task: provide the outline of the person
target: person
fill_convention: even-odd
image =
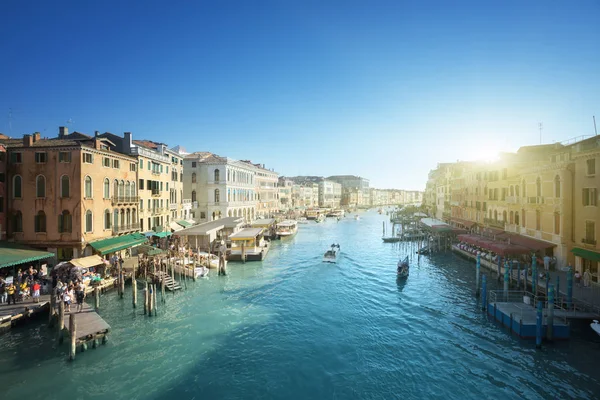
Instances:
[[[543,262],[545,271],[549,271],[551,258],[547,255],[546,254],[543,258]]]
[[[579,287],[581,286],[581,275],[579,271],[576,271],[574,275],[576,286]]]
[[[6,287],[6,291],[8,298],[8,304],[9,306],[12,299],[13,304],[17,305],[16,304],[16,286],[12,282]]]
[[[39,302],[40,292],[41,286],[38,281],[35,281],[35,282],[32,287],[33,291],[33,301],[34,303],[38,303]]]
[[[590,285],[591,278],[591,274],[588,269],[587,268],[583,275],[584,288],[585,287],[589,287]]]
[[[77,312],[81,312],[83,309],[83,304],[85,297],[85,287],[82,281],[79,281],[79,282],[76,287],[76,291],[75,296],[76,294],[77,308]]]
[[[64,291],[63,296],[63,300],[65,304],[66,310],[64,311],[69,312],[70,312],[70,306],[72,301],[72,297],[71,293],[68,289]]]
[[[20,301],[24,301],[25,299],[29,297],[30,293],[29,287],[26,281],[24,280],[20,285]]]

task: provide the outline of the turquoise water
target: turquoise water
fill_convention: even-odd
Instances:
[[[363,213],[360,222],[350,218],[300,226],[300,232],[293,238],[275,243],[265,263],[229,263],[229,275],[187,283],[187,290],[168,295],[166,305],[159,304],[158,317],[149,318],[132,309],[130,287],[123,301],[112,292],[101,298],[101,314],[113,328],[108,345],[79,354],[75,362],[67,362],[67,345],[56,348],[53,335],[42,322],[35,322],[0,336],[0,367],[1,399],[137,399],[389,399],[438,398],[479,399],[596,398],[600,391],[599,369],[595,366],[600,355],[600,343],[588,327],[575,328],[575,337],[571,341],[552,344],[536,351],[534,343],[517,339],[483,316],[472,295],[474,284],[474,265],[449,253],[413,261],[410,277],[403,283],[396,283],[395,266],[400,256],[415,251],[408,246],[381,243],[382,223],[387,217],[371,212]],[[342,255],[339,264],[322,264],[322,255],[333,241],[341,245]]]

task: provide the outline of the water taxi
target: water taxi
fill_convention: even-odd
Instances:
[[[264,260],[270,248],[269,242],[264,239],[262,228],[245,228],[229,236],[231,243],[230,253],[228,259],[232,261],[260,261]]]
[[[360,220],[360,216],[359,215],[355,215],[355,220]]]
[[[340,252],[340,245],[338,244],[332,244],[330,250],[329,250],[325,253],[323,258],[323,262],[334,263],[336,263]]]
[[[276,224],[276,235],[280,237],[287,237],[292,236],[296,234],[298,229],[298,225],[297,221],[291,220],[286,220],[280,222]]]

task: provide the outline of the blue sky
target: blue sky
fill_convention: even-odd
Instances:
[[[87,133],[132,131],[134,136],[183,146],[190,151],[210,151],[224,156],[264,163],[284,175],[356,174],[369,178],[373,187],[424,189],[428,171],[438,163],[490,157],[497,151],[515,151],[519,146],[539,143],[538,122],[543,121],[542,141],[548,143],[594,133],[592,115],[600,121],[600,1],[299,1],[285,0],[271,1],[157,2],[19,1],[0,1],[0,131],[15,137],[38,130],[50,138],[70,119],[69,129]]]

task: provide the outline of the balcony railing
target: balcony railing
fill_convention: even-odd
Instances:
[[[191,204],[192,203],[191,199],[184,199],[182,202],[183,205],[187,204]]]
[[[588,238],[582,238],[581,242],[584,244],[592,245],[596,245],[597,243],[598,242],[594,239]]]
[[[135,231],[140,229],[140,225],[139,223],[136,223],[132,224],[128,224],[117,226],[113,226],[112,231],[113,234],[118,234],[126,232]]]
[[[178,203],[170,203],[169,208],[169,210],[176,210],[178,205],[176,204]]]
[[[536,196],[534,197],[528,197],[527,200],[528,204],[542,204],[544,203],[543,199],[544,198],[540,196]]]
[[[153,215],[157,215],[161,214],[166,210],[163,208],[152,208],[150,211],[151,214]]]
[[[484,223],[492,227],[503,229],[505,228],[505,221],[498,221],[494,219],[486,218],[484,218]]]
[[[518,197],[514,196],[507,196],[506,199],[506,203],[509,204],[519,204],[520,202]]]
[[[113,196],[112,199],[112,205],[120,204],[135,203],[137,204],[139,201],[139,196]]]
[[[160,190],[158,189],[152,189],[151,192],[152,196],[156,196],[161,194]]]

